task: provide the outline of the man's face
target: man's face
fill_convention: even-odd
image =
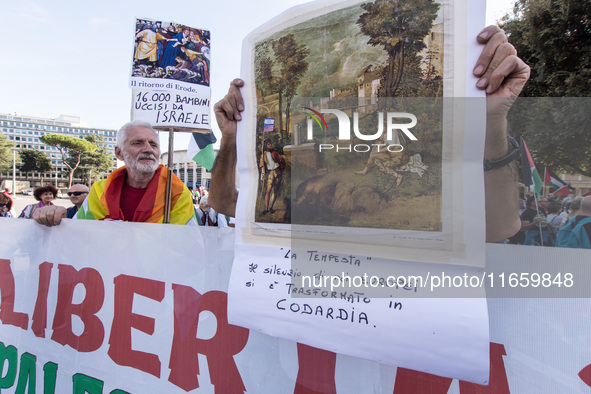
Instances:
[[[271,150],[272,146],[271,142],[269,140],[266,144],[266,150]]]
[[[210,208],[210,206],[208,204],[204,203],[200,203],[200,207],[203,211],[208,212]]]
[[[86,197],[87,197],[89,190],[86,186],[82,185],[74,185],[69,189],[68,194],[69,198],[72,204],[76,205],[76,206],[80,207]]]
[[[547,209],[548,205],[548,199],[546,198],[540,198],[542,199],[538,200],[538,205],[545,209]]]
[[[126,139],[122,150],[116,147],[115,152],[118,159],[125,161],[126,168],[142,173],[154,173],[158,167],[158,159],[160,155],[159,142],[157,136],[147,127],[137,126],[127,130]]]

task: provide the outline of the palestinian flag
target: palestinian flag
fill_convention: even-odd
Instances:
[[[543,186],[542,181],[536,168],[530,153],[524,140],[521,136],[521,158],[523,178],[524,185],[531,188],[532,184],[536,195],[539,197]]]
[[[191,137],[187,151],[187,156],[200,165],[209,171],[213,166],[215,155],[213,145],[216,141],[215,135],[211,132],[206,134],[194,132]]]
[[[568,185],[552,172],[545,167],[545,171],[544,184],[545,186],[549,186],[552,188],[552,192],[556,195],[568,196],[570,192],[570,189]]]

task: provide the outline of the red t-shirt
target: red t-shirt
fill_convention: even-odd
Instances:
[[[123,214],[125,221],[133,221],[134,214],[137,208],[147,189],[148,188],[136,188],[132,187],[125,183],[122,189],[121,197],[120,202],[120,208]]]

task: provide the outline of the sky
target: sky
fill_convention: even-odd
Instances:
[[[132,91],[128,86],[132,58],[136,17],[174,22],[211,31],[211,73],[212,103],[219,101],[225,94],[231,81],[240,75],[241,50],[242,40],[253,30],[291,7],[309,2],[305,0],[255,0],[249,1],[227,0],[172,2],[149,0],[105,0],[89,2],[76,0],[0,0],[3,17],[4,36],[0,58],[0,113],[14,115],[56,118],[62,115],[80,116],[90,127],[116,130],[130,119]],[[514,0],[488,0],[486,24],[491,24],[511,10]],[[175,149],[186,149],[189,136],[175,133]],[[221,135],[214,120],[213,129],[218,139]],[[167,133],[162,133],[161,139],[166,146]]]

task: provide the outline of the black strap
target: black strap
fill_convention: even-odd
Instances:
[[[498,159],[488,160],[484,160],[483,163],[484,171],[488,171],[500,168],[507,165],[513,161],[517,159],[521,152],[518,142],[511,136],[508,136],[509,143],[513,146],[514,149],[509,151],[506,155]]]

